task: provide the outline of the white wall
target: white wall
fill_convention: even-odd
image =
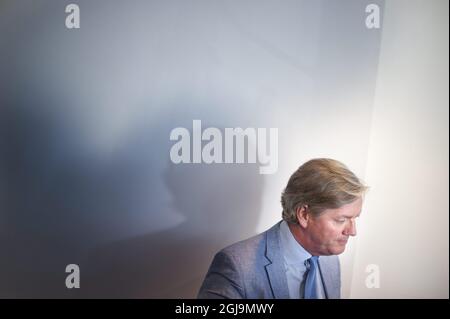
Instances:
[[[368,156],[366,179],[371,188],[367,199],[359,230],[350,298],[449,298],[448,257],[449,245],[448,166],[448,1],[403,1],[387,1],[384,14],[380,59]],[[380,288],[370,289],[365,287],[366,266],[370,264],[377,264],[380,270]]]

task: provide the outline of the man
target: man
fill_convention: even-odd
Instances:
[[[339,298],[341,286],[339,261],[337,255],[342,253],[350,236],[356,236],[355,219],[360,215],[364,193],[367,188],[344,164],[332,159],[313,159],[302,165],[290,178],[281,199],[283,209],[282,216],[283,220],[263,233],[225,248],[216,254],[198,294],[198,298],[249,298],[253,299],[274,298],[304,298],[308,299]]]

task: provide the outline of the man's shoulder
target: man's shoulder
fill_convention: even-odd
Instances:
[[[269,229],[263,232],[244,240],[237,242],[226,247],[222,249],[219,253],[234,257],[239,256],[249,256],[257,254],[264,254],[266,250],[268,240],[276,237],[279,230],[280,221],[273,226]]]

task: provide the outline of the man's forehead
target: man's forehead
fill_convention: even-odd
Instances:
[[[360,201],[345,205],[339,208],[329,210],[331,214],[336,215],[348,217],[357,217],[361,214],[362,208],[362,203]]]

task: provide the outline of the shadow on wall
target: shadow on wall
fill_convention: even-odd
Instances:
[[[165,214],[182,216],[183,221],[167,229],[147,232],[139,235],[112,241],[94,248],[87,258],[84,269],[83,296],[91,298],[195,298],[215,253],[226,246],[255,234],[261,208],[261,200],[265,178],[259,174],[259,164],[173,164],[170,160],[169,153],[171,146],[176,142],[169,140],[171,130],[176,127],[185,127],[192,133],[192,119],[202,119],[204,127],[215,126],[223,131],[225,122],[238,123],[244,126],[246,115],[241,113],[238,120],[234,114],[226,114],[227,104],[207,99],[200,102],[195,98],[186,95],[178,100],[168,104],[164,115],[160,114],[157,121],[149,131],[146,118],[134,127],[135,142],[127,144],[122,152],[139,159],[139,171],[143,174],[150,171],[147,179],[153,179],[154,188],[145,189],[147,210],[160,218]],[[205,110],[201,105],[205,103],[209,107],[210,111]],[[160,194],[166,194],[164,200],[159,199]],[[153,221],[159,218],[147,216]],[[143,159],[143,149],[147,150]],[[122,185],[123,189],[127,189],[126,185]]]
[[[246,165],[178,165],[170,164],[164,175],[164,180],[173,197],[173,208],[185,216],[185,221],[173,228],[109,244],[96,250],[90,260],[88,270],[87,288],[91,297],[146,298],[195,298],[199,288],[214,254],[226,245],[249,236],[253,234],[260,209],[260,200],[262,189],[262,181],[257,173],[257,168]]]
[[[79,127],[73,124],[74,115],[83,111],[54,108],[50,106],[64,104],[51,99],[45,106],[46,98],[30,91],[27,97],[9,100],[1,111],[3,126],[2,150],[5,155],[2,159],[3,189],[0,236],[1,285],[0,297],[61,298],[86,297],[99,298],[194,298],[215,252],[227,245],[253,235],[258,221],[264,180],[257,164],[172,164],[169,160],[169,150],[173,142],[169,141],[169,132],[176,126],[177,120],[172,117],[159,117],[153,125],[144,114],[140,122],[132,122],[120,147],[106,154],[88,151],[87,141],[79,135]],[[81,289],[68,290],[65,286],[65,265],[77,263],[81,270]],[[179,224],[166,230],[155,230],[165,215],[181,215],[185,219]],[[192,123],[192,117],[214,122],[218,116],[183,115],[186,123]]]

